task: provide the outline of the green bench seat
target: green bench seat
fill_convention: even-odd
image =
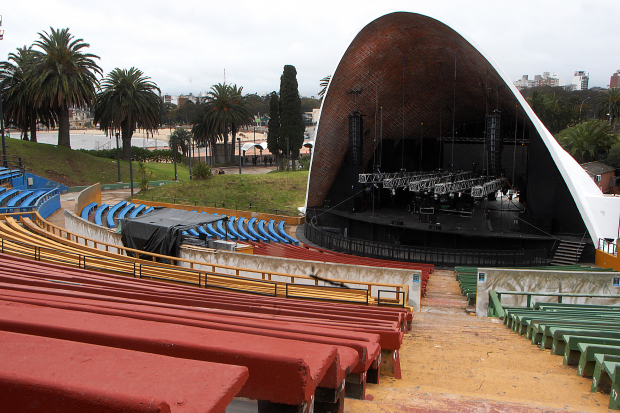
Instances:
[[[556,351],[554,351],[554,347],[552,345],[552,354],[561,355],[563,354],[557,351],[560,342],[564,342],[563,365],[578,365],[581,358],[582,350],[584,346],[580,346],[580,344],[586,344],[604,346],[611,346],[620,347],[620,339],[616,339],[603,337],[574,336],[570,335],[563,335],[561,339],[557,341],[554,337],[554,344]]]
[[[578,364],[578,374],[584,376],[593,376],[595,365],[595,354],[603,354],[607,355],[620,356],[620,346],[614,345],[604,345],[588,343],[579,343],[578,345],[581,355]]]

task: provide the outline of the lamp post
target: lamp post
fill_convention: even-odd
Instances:
[[[241,142],[241,138],[239,137],[237,137],[239,148],[239,174],[242,174],[242,159]]]
[[[172,135],[174,150],[173,148],[174,162],[174,167],[175,177],[175,181],[178,181],[177,176],[177,137],[176,135]]]
[[[587,97],[587,98],[583,100],[580,106],[580,112],[579,110],[580,116],[581,119],[581,116],[583,105],[585,102],[585,101],[590,99],[590,97]]]
[[[115,135],[116,139],[116,147],[117,151],[116,156],[117,160],[118,178],[117,183],[121,183],[121,179],[120,160],[119,143],[119,139],[120,133],[117,132]]]
[[[2,102],[2,96],[0,91],[0,131],[2,142],[2,146],[3,166],[7,168],[6,148],[5,144],[4,127],[3,117]],[[4,30],[0,30],[0,40],[3,40]],[[2,17],[0,14],[0,28],[2,25]]]
[[[130,154],[129,168],[130,170],[130,181],[131,195],[133,198],[134,194],[133,175],[132,166],[132,153],[131,140],[130,143],[129,148]]]

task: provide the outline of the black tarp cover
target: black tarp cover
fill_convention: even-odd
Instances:
[[[121,234],[121,239],[124,246],[130,248],[163,255],[178,257],[180,246],[183,238],[182,231],[224,219],[224,216],[214,215],[176,209],[157,208],[144,216],[123,219]]]

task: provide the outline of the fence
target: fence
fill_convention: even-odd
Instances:
[[[171,197],[141,196],[138,194],[134,197],[137,199],[148,200],[150,197],[152,202],[158,202],[175,204],[199,206],[227,209],[270,214],[285,216],[296,217],[300,215],[299,211],[269,208],[250,204],[251,205],[243,205],[231,203],[219,202],[206,202],[198,200]]]
[[[322,230],[306,222],[304,229],[304,235],[310,241],[328,249],[348,254],[366,257],[421,263],[431,263],[437,266],[445,267],[464,266],[487,266],[510,267],[521,267],[545,265],[549,262],[548,253],[546,249],[524,250],[474,250],[418,247],[385,243],[367,240],[350,238]]]

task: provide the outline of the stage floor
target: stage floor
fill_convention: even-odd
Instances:
[[[519,213],[523,210],[523,206],[519,204],[518,199],[509,200],[505,196],[496,200],[483,202],[479,205],[474,206],[472,213],[436,209],[434,215],[436,223],[432,223],[431,215],[410,212],[404,207],[383,207],[374,211],[368,210],[361,212],[350,212],[330,210],[330,214],[354,220],[380,225],[411,229],[419,231],[427,231],[458,235],[475,236],[490,238],[545,240],[556,239],[550,235],[541,235],[519,232]]]

